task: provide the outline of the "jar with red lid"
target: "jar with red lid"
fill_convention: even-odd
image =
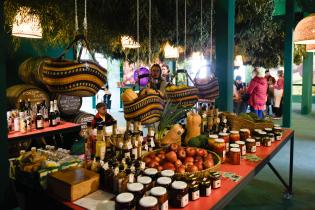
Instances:
[[[241,128],[239,132],[240,136],[240,140],[243,141],[247,140],[246,139],[250,138],[250,134],[251,134],[249,129],[245,128],[242,129]]]
[[[188,205],[189,200],[188,189],[188,184],[182,181],[174,181],[171,186],[171,192],[169,202],[172,207],[177,208],[183,208]]]
[[[116,196],[115,209],[116,210],[135,210],[136,208],[134,200],[134,195],[132,193],[124,192],[126,193],[121,193]]]
[[[230,153],[230,163],[233,165],[240,165],[240,162],[241,152],[240,148],[231,148]]]
[[[231,131],[230,132],[229,138],[230,142],[231,143],[235,143],[235,142],[240,140],[240,135],[239,131],[233,131],[235,130]]]
[[[159,177],[157,180],[157,186],[160,186],[166,188],[168,190],[170,190],[171,182],[172,184],[172,179],[168,177]]]
[[[255,139],[247,139],[246,142],[246,152],[249,153],[255,153],[256,151],[256,143]]]
[[[163,187],[155,187],[150,190],[150,195],[151,195],[157,198],[158,202],[159,210],[168,210],[168,198],[167,189]]]
[[[128,192],[132,193],[134,196],[134,201],[136,205],[139,201],[142,196],[143,198],[144,192],[144,188],[143,184],[139,183],[129,183],[131,184],[127,184],[127,188]]]
[[[245,141],[238,141],[234,143],[238,144],[241,150],[241,154],[242,156],[246,155],[246,148]]]
[[[214,152],[218,154],[220,156],[222,164],[225,161],[226,157],[226,149],[224,139],[217,139],[215,140],[214,149],[213,147]]]
[[[225,143],[226,151],[227,153],[229,150],[229,140],[230,142],[229,138],[229,134],[227,133],[219,133],[219,138],[223,139]]]
[[[142,210],[159,210],[158,199],[152,196],[146,196],[142,198],[141,198],[139,202],[139,208],[137,209]]]

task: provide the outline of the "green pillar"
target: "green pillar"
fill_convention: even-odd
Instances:
[[[308,114],[312,111],[312,93],[313,73],[313,60],[314,54],[310,52],[309,54],[308,52],[305,58],[303,58],[303,76],[302,93],[301,112],[301,114],[307,115]]]
[[[4,1],[1,1],[0,4],[0,58],[0,101],[1,99],[0,108],[0,125],[1,123],[0,130],[0,179],[1,183],[0,192],[0,209],[7,209],[8,201],[8,191],[9,178],[8,151],[7,129],[6,112],[6,53],[7,45],[5,32],[4,29]]]
[[[294,1],[290,0],[286,0],[286,4],[285,25],[285,36],[284,57],[284,86],[283,109],[283,126],[286,127],[290,127],[291,125],[292,97],[292,77],[293,55],[293,37],[294,21],[295,23],[294,16]]]
[[[215,2],[215,6],[216,10],[215,15],[216,35],[215,33],[216,41],[216,74],[219,80],[220,90],[220,95],[216,102],[219,109],[223,111],[233,111],[233,72],[234,50],[234,34],[235,6],[235,0],[219,0]]]

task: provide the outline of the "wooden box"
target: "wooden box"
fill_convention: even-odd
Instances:
[[[78,168],[74,167],[70,168],[64,170],[49,174],[47,182],[48,187],[48,191],[53,194],[66,201],[71,201],[76,200],[80,198],[98,190],[99,186],[99,174],[88,170],[83,168]]]

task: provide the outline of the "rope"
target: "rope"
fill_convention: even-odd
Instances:
[[[151,0],[149,0],[149,64],[151,64]]]
[[[185,4],[184,5],[185,9],[184,16],[184,58],[186,64],[186,46],[187,42],[186,44],[187,40],[187,0],[185,0]]]
[[[85,0],[85,11],[84,9],[85,14],[83,22],[83,26],[85,34],[86,37],[87,35],[87,0]]]
[[[202,45],[203,41],[203,0],[201,0],[201,6],[200,19],[201,17],[200,24],[200,48],[202,52],[203,50],[203,43]]]
[[[137,0],[137,42],[140,43],[139,41],[140,31],[139,33],[140,28],[139,23],[140,22],[139,19],[139,0]],[[139,67],[139,48],[137,48],[137,67]]]
[[[212,59],[213,47],[213,0],[211,0],[210,20],[210,50],[211,48],[210,53],[210,63],[212,66],[212,61],[213,57]]]
[[[178,47],[179,35],[178,31],[179,31],[178,25],[179,27],[178,20],[178,0],[176,0],[176,47]]]
[[[76,35],[78,32],[78,28],[79,30],[78,26],[78,22],[77,7],[77,0],[75,0],[75,29]]]

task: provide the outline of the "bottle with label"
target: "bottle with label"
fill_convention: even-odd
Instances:
[[[118,194],[122,192],[123,182],[124,181],[126,177],[126,173],[124,171],[124,166],[122,165],[119,166],[119,171],[117,175],[115,176],[114,177],[114,189],[113,193],[116,194]]]
[[[91,122],[87,122],[87,131],[84,138],[85,138],[85,156],[87,161],[91,160],[92,150],[92,146],[91,137],[90,139],[92,132],[92,124]]]
[[[125,139],[122,150],[123,155],[125,158],[130,157],[132,149],[132,145],[131,136],[129,135],[128,134],[127,139]]]
[[[27,110],[26,109],[25,101],[21,99],[19,101],[19,112],[23,112]]]
[[[20,129],[21,134],[22,133],[26,133],[27,131],[27,123],[26,119],[25,112],[19,112],[20,126],[19,125]]]
[[[57,103],[57,100],[54,100],[53,102],[54,106],[54,110],[56,118],[56,122],[58,126],[59,125],[61,120],[60,118],[60,114]]]
[[[48,108],[46,105],[45,99],[44,101],[43,99],[41,106],[43,116],[45,121],[49,121],[49,117]]]
[[[102,133],[103,127],[102,125],[98,125],[97,128],[96,142],[95,147],[95,157],[99,157],[100,159],[101,154],[101,150],[102,146],[105,146],[105,142],[103,140],[103,135]]]
[[[54,111],[53,101],[50,101],[50,105],[49,116],[49,126],[52,127],[56,126],[57,125],[55,112]]]
[[[138,158],[138,145],[137,136],[140,136],[137,134],[133,134],[131,138],[132,147],[131,151],[131,155],[132,155],[136,158]]]
[[[37,114],[35,120],[35,125],[36,129],[43,129],[44,127],[44,118],[40,111],[41,106],[40,105],[38,102],[37,107]]]

